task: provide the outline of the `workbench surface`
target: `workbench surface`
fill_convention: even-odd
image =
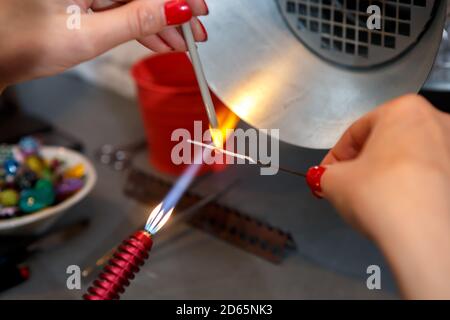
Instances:
[[[239,175],[242,182],[219,201],[294,234],[298,251],[290,253],[280,265],[272,264],[198,230],[182,224],[170,230],[181,234],[159,250],[156,244],[148,262],[124,295],[123,299],[362,299],[397,298],[396,290],[389,271],[379,253],[372,244],[345,225],[326,201],[313,198],[302,179],[281,173],[273,177],[260,176],[257,168],[249,166],[234,166],[225,172],[209,177],[196,186],[195,193],[204,194],[218,190]],[[76,137],[85,144],[87,156],[93,161],[98,172],[98,182],[93,191],[84,201],[72,208],[57,222],[63,225],[87,216],[90,220],[90,226],[79,235],[58,248],[36,254],[28,262],[31,269],[31,278],[26,282],[0,295],[0,299],[80,299],[90,282],[83,281],[82,290],[69,290],[66,286],[66,268],[70,265],[91,266],[96,258],[120,242],[136,229],[142,227],[149,209],[126,197],[123,192],[126,174],[101,165],[95,160],[94,153],[102,144],[122,145],[140,140],[144,133],[136,103],[84,82],[73,75],[65,75],[34,81],[18,86],[17,90],[24,110],[50,122],[56,127]],[[303,171],[320,160],[325,152],[303,149],[281,144],[281,164]],[[369,291],[366,286],[366,268],[373,263],[382,268],[382,290]],[[148,171],[147,157],[144,152],[137,157],[135,165]]]

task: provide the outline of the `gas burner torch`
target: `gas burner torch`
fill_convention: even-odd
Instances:
[[[125,292],[125,288],[130,284],[130,282],[148,257],[153,245],[153,237],[168,220],[172,214],[173,208],[169,210],[164,210],[162,202],[152,212],[144,229],[137,231],[127,239],[123,241],[106,266],[103,271],[94,282],[83,297],[86,300],[114,300],[119,299],[121,294]]]
[[[164,200],[151,213],[144,229],[136,232],[121,244],[102,272],[92,286],[88,289],[88,293],[82,297],[86,300],[110,300],[119,299],[121,294],[125,292],[125,288],[130,282],[148,257],[148,253],[151,251],[153,243],[153,237],[168,221],[176,205],[189,186],[198,171],[202,165],[191,165],[180,178]],[[311,190],[316,197],[321,197],[321,178],[326,169],[321,166],[314,166],[309,169],[306,174],[280,167],[278,169],[287,173],[305,178],[308,185]],[[264,164],[247,156],[234,153],[224,150],[213,145],[205,145],[199,142],[191,141],[191,143],[203,145],[206,149],[211,148],[227,154],[249,160],[251,162],[260,166],[265,166]]]

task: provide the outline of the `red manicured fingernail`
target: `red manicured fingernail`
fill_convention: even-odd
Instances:
[[[209,13],[209,8],[205,0],[204,0],[204,4],[206,8],[207,13],[205,14],[208,15]]]
[[[322,192],[321,185],[321,180],[322,176],[326,170],[326,168],[321,166],[314,166],[309,169],[306,175],[306,181],[309,187],[314,195],[319,198],[322,198],[321,193]]]
[[[179,25],[189,21],[193,15],[191,10],[189,6],[186,1],[180,0],[175,0],[165,3],[165,13],[166,17],[167,25]]]
[[[209,40],[208,39],[208,34],[205,27],[201,21],[199,21],[200,25],[201,28],[205,36],[204,42],[205,41]]]
[[[23,266],[19,268],[19,272],[22,277],[22,279],[27,280],[30,276],[30,271],[28,267],[24,266]]]

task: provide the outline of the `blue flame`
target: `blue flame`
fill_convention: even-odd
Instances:
[[[203,152],[196,153],[195,162],[186,169],[159,206],[154,209],[149,218],[145,227],[145,230],[154,235],[154,234],[158,232],[167,221],[176,205],[177,205],[181,198],[189,187],[194,179],[196,175],[203,165],[202,160]]]

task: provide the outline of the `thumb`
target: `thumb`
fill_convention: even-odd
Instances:
[[[354,194],[356,186],[354,180],[358,173],[355,173],[356,167],[352,161],[348,161],[344,162],[339,162],[329,165],[324,166],[323,173],[321,174],[320,185],[320,191],[318,194],[322,197],[328,200],[340,211],[346,211],[351,204],[352,194]]]
[[[357,182],[360,180],[361,175],[353,161],[348,161],[344,162],[339,162],[329,165],[311,168],[310,170],[316,171],[317,175],[320,176],[320,180],[314,180],[320,184],[314,186],[320,191],[314,192],[314,189],[310,186],[316,196],[322,197],[328,200],[337,210],[347,223],[356,229],[361,231],[367,235],[370,236],[367,231],[363,226],[357,214],[357,210],[358,186]]]
[[[329,165],[314,166],[309,169],[306,176],[307,183],[314,195],[320,198],[325,198],[331,201],[342,196],[343,192],[349,187],[351,176],[351,165],[347,162],[336,162],[336,163]]]
[[[107,51],[125,42],[155,34],[161,31],[167,26],[178,25],[190,21],[193,15],[192,11],[186,1],[182,0],[173,0],[169,1],[161,0],[134,0],[122,6],[112,9],[92,14],[85,16],[84,26],[85,30],[86,41],[91,44],[92,51],[92,55],[97,55]]]

